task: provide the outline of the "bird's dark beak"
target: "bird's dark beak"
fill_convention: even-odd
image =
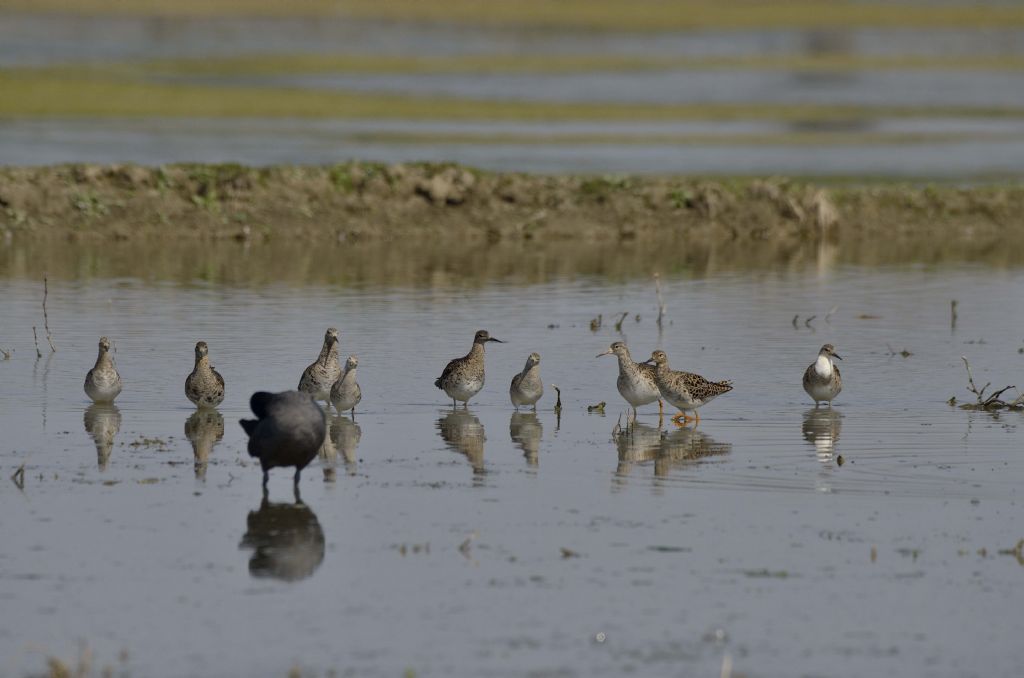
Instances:
[[[502,340],[493,337],[489,337],[487,341],[492,342],[503,343],[507,343]]]
[[[605,355],[608,355],[614,353],[609,349],[595,356],[596,357],[601,357]]]
[[[653,358],[652,358],[638,364],[652,365],[653,366],[655,364]]]
[[[833,352],[831,356],[837,359],[842,360],[842,357],[836,353]]]

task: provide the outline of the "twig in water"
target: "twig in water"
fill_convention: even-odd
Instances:
[[[665,314],[666,308],[663,300],[660,283],[660,274],[655,272],[654,276],[656,287],[656,293],[658,304],[658,309],[657,324],[660,330],[663,323],[663,318]]]
[[[988,383],[979,391],[976,387],[970,368],[969,363],[965,356],[961,356],[968,374],[969,383],[968,390],[976,395],[979,405],[983,402],[984,397],[983,396],[984,392],[990,384],[990,382]]]
[[[833,314],[838,310],[838,306],[833,306],[826,314],[824,319],[827,324],[830,324],[830,319]]]
[[[599,314],[598,316],[590,321],[590,328],[592,332],[597,332],[601,328],[603,319],[603,315]]]
[[[48,284],[47,277],[44,275],[44,295],[42,304],[44,315],[44,327],[46,331],[46,336],[52,352],[56,352],[56,349],[53,343],[50,329],[48,325],[48,320],[47,305],[46,305],[48,294]]]
[[[897,355],[901,355],[904,359],[914,354],[906,349],[905,348],[898,352],[893,349],[889,343],[886,344],[888,351],[888,355],[891,357]]]
[[[811,315],[806,319],[804,323],[805,327],[813,329],[812,325],[811,324],[813,320],[818,316],[814,315]]]
[[[42,357],[42,355],[39,349],[38,344],[38,340],[36,328],[35,326],[32,326],[33,332],[36,354],[37,352],[37,359]]]
[[[615,324],[615,331],[621,333],[622,329],[623,320],[628,316],[628,312],[623,312],[620,318]]]
[[[24,490],[24,485],[25,473],[24,464],[22,464],[15,472],[11,477],[11,479],[20,490]]]
[[[459,545],[458,549],[461,554],[468,559],[472,558],[470,549],[472,542],[477,538],[478,534],[475,530]]]
[[[556,391],[556,402],[554,406],[554,411],[559,414],[562,410],[561,392],[558,386],[554,384],[551,384],[552,388]]]
[[[955,329],[957,321],[957,311],[958,301],[954,299],[951,302],[951,329]]]
[[[798,326],[799,314],[795,314],[793,318],[792,323],[794,329],[798,329]]]
[[[1007,386],[987,396],[983,395],[991,384],[991,382],[986,383],[980,390],[977,388],[972,375],[969,364],[965,356],[961,356],[968,374],[969,384],[967,389],[977,397],[977,403],[973,405],[962,405],[961,408],[972,409],[989,409],[1016,408],[1024,406],[1024,395],[1020,395],[1013,401],[1008,403],[1000,399],[1000,396],[1007,391],[1016,387],[1012,385]]]
[[[9,351],[2,348],[0,348],[0,355],[3,355],[2,359],[5,361],[10,359],[12,351]]]

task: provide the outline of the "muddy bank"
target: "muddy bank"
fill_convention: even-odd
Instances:
[[[178,165],[161,167],[77,165],[0,169],[0,228],[8,241],[149,242],[235,241],[281,245],[304,241],[412,246],[422,243],[471,245],[576,243],[730,250],[794,250],[816,245],[837,245],[852,260],[935,260],[949,257],[1015,262],[1024,248],[1024,186],[955,187],[857,184],[825,187],[784,179],[703,180],[662,177],[603,177],[494,174],[453,166],[350,163],[336,166],[251,168],[234,165]]]

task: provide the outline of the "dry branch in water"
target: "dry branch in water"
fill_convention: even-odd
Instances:
[[[33,332],[35,348],[37,355],[37,359],[42,357],[42,355],[39,349],[38,342],[37,331],[35,326],[32,327]]]
[[[663,300],[660,283],[660,274],[656,273],[655,272],[654,277],[656,285],[656,293],[658,304],[658,309],[657,324],[660,330],[662,328],[663,320],[664,314],[665,316],[666,307]]]
[[[46,336],[52,352],[56,352],[56,349],[53,343],[50,329],[48,323],[47,303],[48,291],[48,282],[47,277],[44,276],[44,295],[42,304],[44,316],[44,327],[46,331]]]
[[[978,390],[974,380],[968,361],[965,356],[961,356],[968,375],[968,390],[976,396],[977,403],[960,405],[961,409],[983,410],[1006,409],[1024,409],[1024,395],[1019,395],[1015,400],[1008,402],[1001,399],[1002,394],[1011,389],[1016,389],[1012,384],[992,393],[986,397],[985,392],[991,384],[990,381]]]

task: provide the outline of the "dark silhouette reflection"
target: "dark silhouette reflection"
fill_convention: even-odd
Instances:
[[[802,430],[804,439],[814,447],[818,460],[824,463],[828,463],[832,461],[841,428],[841,416],[838,411],[830,407],[812,408],[805,411],[803,419]]]
[[[121,414],[117,406],[110,403],[97,403],[88,407],[84,413],[84,426],[86,431],[93,438],[96,448],[98,469],[102,471],[106,470],[116,435],[119,431],[122,420]]]
[[[222,440],[224,433],[224,418],[216,409],[199,408],[186,421],[184,427],[184,434],[193,446],[195,477],[201,480],[205,480],[209,456],[216,444]]]
[[[509,431],[512,442],[521,449],[528,465],[534,467],[539,466],[539,447],[543,434],[543,426],[534,412],[513,412],[509,424]]]
[[[329,430],[319,454],[323,469],[325,482],[335,482],[339,458],[344,463],[346,471],[349,475],[355,475],[357,467],[357,448],[361,438],[361,428],[355,421],[344,416],[335,416],[328,421]]]
[[[730,453],[732,449],[732,444],[715,441],[711,436],[692,428],[681,427],[663,436],[655,464],[654,472],[656,477],[662,477],[668,475],[672,469],[693,465],[700,462],[708,457],[725,455]]]
[[[250,511],[247,518],[247,529],[239,545],[240,549],[254,549],[249,561],[249,575],[259,578],[272,578],[287,581],[296,581],[307,578],[313,574],[323,561],[325,553],[325,540],[323,531],[315,513],[303,502],[297,491],[294,503],[271,503],[265,490],[258,510]]]
[[[441,436],[451,449],[466,456],[473,469],[474,474],[485,474],[484,461],[484,452],[485,434],[484,427],[478,418],[467,408],[452,410],[438,420],[437,425]]]

